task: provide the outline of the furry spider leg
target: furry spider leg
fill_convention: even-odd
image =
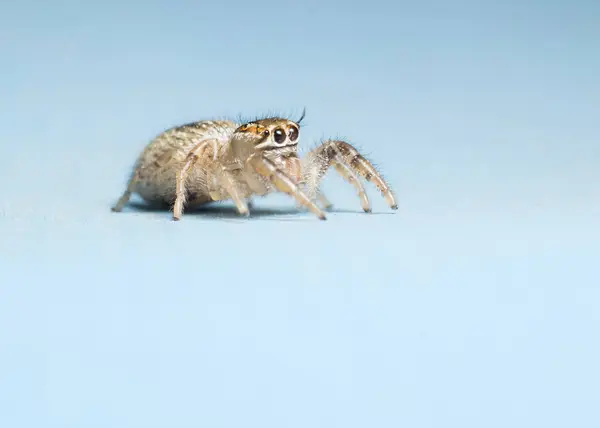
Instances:
[[[371,212],[371,206],[365,190],[358,176],[375,185],[385,199],[390,208],[394,210],[398,208],[396,200],[392,190],[377,170],[357,149],[347,142],[339,140],[327,140],[309,153],[303,160],[303,183],[307,186],[309,195],[315,197],[322,197],[320,186],[321,181],[331,166],[348,182],[354,186],[361,200],[362,209],[366,212]]]
[[[288,175],[284,171],[277,167],[275,163],[261,154],[255,154],[248,159],[247,164],[259,174],[269,180],[278,190],[287,194],[294,198],[298,203],[307,208],[322,220],[326,220],[326,215],[301,189],[299,185]]]
[[[180,220],[183,214],[184,206],[186,202],[186,180],[190,171],[195,165],[209,144],[213,145],[213,159],[216,159],[218,148],[218,144],[216,140],[208,140],[206,141],[201,141],[194,146],[187,156],[183,168],[177,173],[176,190],[176,196],[173,208],[173,220],[176,221]]]

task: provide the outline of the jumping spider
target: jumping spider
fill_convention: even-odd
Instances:
[[[393,192],[372,164],[351,145],[341,140],[327,140],[300,160],[298,156],[299,130],[305,111],[296,122],[280,117],[268,117],[244,123],[237,123],[227,120],[204,120],[170,128],[157,136],[149,143],[138,158],[126,189],[112,210],[116,212],[121,211],[133,193],[137,193],[147,202],[173,206],[173,220],[181,220],[184,207],[198,206],[213,201],[233,200],[240,215],[249,215],[249,203],[253,195],[262,196],[275,191],[284,192],[293,197],[299,205],[307,208],[322,220],[326,219],[325,212],[314,202],[319,201],[326,211],[331,205],[320,189],[320,182],[331,165],[339,174],[357,190],[364,212],[371,212],[371,206],[360,177],[375,184],[391,208],[396,210],[397,206]]]

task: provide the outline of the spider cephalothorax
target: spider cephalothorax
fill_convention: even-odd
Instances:
[[[237,156],[241,158],[246,157],[255,152],[271,152],[269,157],[283,156],[293,153],[297,153],[299,138],[299,124],[288,119],[276,118],[267,118],[258,120],[243,124],[235,130],[231,139],[231,143],[232,149]]]
[[[395,198],[390,188],[372,164],[351,145],[341,140],[327,140],[302,159],[297,156],[300,137],[300,124],[304,116],[304,112],[297,122],[281,117],[270,117],[239,123],[225,120],[201,121],[168,129],[153,139],[139,157],[127,188],[112,210],[120,212],[134,192],[151,202],[161,202],[173,205],[173,220],[180,220],[185,206],[199,205],[213,201],[233,200],[240,215],[249,215],[247,200],[256,195],[261,196],[276,191],[285,192],[322,219],[327,219],[323,210],[316,204],[317,200],[326,208],[331,205],[320,190],[320,182],[331,165],[342,177],[357,189],[364,212],[371,212],[370,203],[360,178],[374,183],[382,193],[392,209],[397,209]]]

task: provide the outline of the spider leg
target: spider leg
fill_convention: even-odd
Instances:
[[[216,140],[210,140],[206,141],[202,141],[198,143],[191,149],[186,158],[182,169],[178,172],[176,182],[176,197],[173,208],[173,220],[180,220],[183,213],[183,209],[186,202],[186,194],[185,183],[190,171],[195,165],[198,160],[203,154],[208,145],[212,145],[213,151],[213,157],[216,157],[218,146]]]
[[[222,187],[231,198],[235,204],[238,212],[240,215],[247,216],[249,215],[249,209],[245,199],[241,196],[237,186],[230,172],[223,167],[217,176],[218,184]]]
[[[287,174],[272,161],[260,154],[251,156],[248,160],[248,163],[256,172],[269,180],[278,190],[287,194],[294,198],[299,203],[307,208],[322,220],[326,220],[325,213],[301,190],[299,185]]]
[[[264,196],[267,192],[266,187],[261,183],[259,181],[251,171],[247,169],[242,169],[242,175],[247,184],[253,193],[258,196]],[[250,205],[251,200],[251,196],[247,198]]]
[[[325,210],[330,210],[333,206],[333,205],[327,198],[322,191],[319,191],[317,195],[317,197],[320,202],[323,206]]]
[[[123,208],[129,201],[137,183],[138,174],[136,170],[132,175],[127,185],[127,187],[120,198],[117,202],[111,209],[114,212],[120,212]]]
[[[361,206],[364,211],[368,213],[372,211],[369,199],[367,195],[364,187],[357,174],[352,171],[352,169],[343,163],[334,160],[333,165],[336,171],[348,182],[354,186],[358,194],[361,201]]]
[[[302,181],[302,162],[297,154],[292,154],[282,159],[278,165],[283,171],[286,174],[297,184],[300,185],[302,190],[306,190],[304,184]],[[323,209],[329,209],[332,205],[321,192],[317,197],[323,206],[324,205]],[[304,205],[300,202],[296,200],[296,205],[298,209],[305,209]],[[311,200],[315,201],[315,198],[311,198]]]
[[[390,207],[394,210],[398,208],[393,191],[373,165],[350,144],[340,140],[328,140],[309,153],[304,160],[303,172],[303,182],[309,187],[309,194],[319,195],[320,189],[320,182],[330,167],[333,166],[342,177],[356,188],[361,200],[362,209],[370,213],[370,203],[358,176],[375,185],[382,194]]]
[[[177,175],[176,188],[176,197],[173,210],[173,220],[180,220],[183,213],[183,208],[185,204],[186,200],[185,182],[188,176],[190,169],[194,166],[198,159],[198,156],[192,152],[187,157],[184,165]]]

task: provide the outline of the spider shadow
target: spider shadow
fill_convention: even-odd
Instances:
[[[198,206],[187,207],[184,212],[184,216],[201,216],[218,219],[231,219],[242,220],[245,218],[239,214],[235,206],[225,203],[218,203],[214,202]],[[288,216],[298,214],[303,214],[303,212],[293,207],[280,208],[270,207],[262,207],[254,205],[250,210],[250,217],[267,218],[271,218],[279,216]],[[161,204],[153,204],[141,202],[135,202],[131,201],[128,205],[129,209],[136,212],[161,213],[172,215],[172,210],[170,206]]]
[[[245,218],[240,216],[235,206],[227,203],[222,203],[214,202],[198,206],[188,207],[185,211],[185,216],[196,215],[219,219],[234,219],[241,220]],[[277,220],[283,220],[281,217],[298,215],[298,218],[286,218],[285,220],[299,220],[309,213],[295,207],[265,207],[254,204],[250,210],[250,217],[261,218],[268,219],[278,217]],[[159,213],[172,214],[172,208],[168,205],[129,201],[128,208],[136,212]],[[331,213],[366,215],[362,210],[339,209],[332,207],[325,211]],[[394,214],[382,212],[380,213],[370,213],[367,215]]]

